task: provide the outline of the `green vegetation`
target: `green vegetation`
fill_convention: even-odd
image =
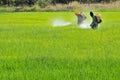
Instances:
[[[120,72],[120,53],[119,55],[120,49],[120,18],[117,18],[120,16],[120,12],[95,12],[97,13],[101,13],[103,20],[103,22],[98,30],[86,29],[82,29],[77,27],[76,22],[76,16],[71,12],[56,12],[58,13],[52,12],[47,13],[45,12],[18,12],[16,13],[0,13],[0,80],[119,80],[120,78],[119,74]],[[53,27],[52,25],[52,21],[61,18],[66,21],[74,23],[70,26],[60,27]],[[88,19],[90,18],[87,11],[86,15],[87,14]]]

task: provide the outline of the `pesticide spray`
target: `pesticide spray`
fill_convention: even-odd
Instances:
[[[91,27],[90,28],[90,23],[85,23],[87,22],[80,24],[79,27],[83,29],[90,29]]]
[[[62,27],[71,25],[73,23],[65,21],[61,19],[57,19],[55,20],[54,20],[52,24],[54,28],[55,27]]]
[[[61,19],[57,19],[53,21],[52,24],[53,27],[63,27],[68,26],[73,24],[70,22],[65,21]],[[85,22],[83,23],[79,25],[78,24],[78,28],[86,29],[90,29],[91,27],[90,28],[90,23],[89,22]]]

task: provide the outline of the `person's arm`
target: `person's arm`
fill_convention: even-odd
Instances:
[[[98,23],[101,23],[102,22],[101,18]]]
[[[94,16],[94,15],[92,11],[90,13],[91,18],[92,17]]]

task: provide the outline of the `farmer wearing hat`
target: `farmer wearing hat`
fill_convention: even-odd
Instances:
[[[83,22],[86,18],[86,17],[83,12],[75,12],[76,17],[77,15],[78,20],[77,24],[79,25],[83,23]]]
[[[95,14],[92,12],[90,12],[90,16],[92,17],[92,23],[90,25],[92,29],[97,29],[98,28],[98,24],[102,22],[100,14],[93,15]]]

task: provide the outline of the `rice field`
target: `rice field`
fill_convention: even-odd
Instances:
[[[102,15],[103,21],[99,26],[99,30],[87,29],[83,29],[77,26],[77,19],[73,12],[10,12],[8,13],[4,12],[0,12],[0,80],[119,80],[120,78],[120,20],[119,15],[120,17],[120,12],[96,12],[94,13],[99,13]],[[70,25],[54,27],[52,23],[56,20],[62,20],[66,22],[70,22],[72,24]],[[87,21],[90,22],[91,20],[90,15],[89,17],[89,12],[85,12],[85,13],[87,17]]]

